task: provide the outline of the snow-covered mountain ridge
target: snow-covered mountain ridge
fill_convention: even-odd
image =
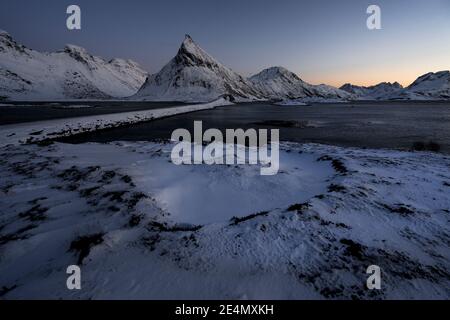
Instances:
[[[392,83],[388,82],[383,82],[376,85],[370,86],[369,87],[353,85],[349,83],[342,85],[340,89],[355,95],[360,99],[367,100],[376,100],[385,98],[400,92],[404,88],[397,82]]]
[[[226,95],[237,101],[273,100],[302,103],[315,102],[331,102],[357,100],[450,100],[450,71],[445,71],[424,74],[404,89],[399,83],[384,82],[368,87],[353,85],[348,83],[339,88],[323,84],[315,85],[307,83],[294,73],[282,67],[270,67],[249,78],[245,78],[218,61],[204,50],[187,34],[175,57],[156,74],[149,75],[134,61],[122,59],[107,60],[92,55],[84,48],[73,45],[66,45],[62,51],[47,53],[43,53],[26,47],[16,41],[6,32],[0,30],[0,100],[56,100],[129,98],[135,100],[199,102],[209,102]]]
[[[334,87],[322,84],[320,85],[313,85],[306,82],[301,79],[294,73],[282,67],[270,67],[249,78],[257,89],[261,91],[266,98],[284,100],[323,101],[331,99],[338,100],[349,100],[353,98],[352,94]]]
[[[47,53],[43,53],[28,48],[18,43],[6,31],[0,31],[0,97],[13,100],[39,100],[92,99],[123,98],[131,95],[137,91],[146,79],[147,73],[135,61],[120,59],[114,59],[107,61],[102,58],[91,55],[83,48],[73,45],[66,45],[62,51]]]
[[[365,100],[450,100],[450,71],[440,71],[435,73],[431,72],[427,73],[419,77],[411,84],[408,87],[404,88],[397,82],[392,83],[386,82],[381,83],[374,86],[367,87],[361,86],[356,86],[348,83],[339,88],[355,95],[356,95],[358,99]]]

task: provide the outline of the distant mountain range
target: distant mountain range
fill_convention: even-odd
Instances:
[[[197,102],[210,101],[224,95],[235,101],[273,100],[280,101],[325,102],[359,100],[450,100],[450,71],[424,74],[405,89],[398,83],[383,82],[374,86],[366,87],[346,84],[339,88],[326,85],[313,85],[304,81],[292,72],[282,67],[271,67],[249,78],[243,77],[222,64],[202,49],[187,34],[175,57],[157,73],[150,75],[134,61],[119,59],[106,60],[89,54],[84,48],[68,44],[62,51],[50,53],[42,53],[28,48],[18,43],[6,31],[0,31],[0,100],[56,100],[79,99],[124,99],[156,101],[176,101]]]
[[[348,84],[343,85],[340,89],[348,92],[354,95],[361,100],[450,100],[450,71],[442,71],[434,73],[431,72],[421,76],[410,85],[404,89],[398,82],[391,83],[385,82],[372,86],[367,87]]]

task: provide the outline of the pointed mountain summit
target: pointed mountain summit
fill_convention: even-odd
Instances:
[[[237,100],[246,100],[263,98],[261,93],[256,90],[250,81],[244,78],[219,62],[195,43],[189,35],[186,35],[175,57],[156,74],[149,76],[145,83],[136,95],[131,98],[146,100],[175,101],[184,101],[199,102],[210,101],[224,95],[228,95],[232,96]]]

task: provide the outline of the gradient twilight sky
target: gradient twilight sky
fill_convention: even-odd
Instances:
[[[61,50],[66,43],[79,45],[86,48],[90,53],[107,58],[117,57],[134,59],[152,73],[156,72],[175,55],[185,33],[189,33],[200,46],[226,65],[245,76],[253,75],[266,67],[280,65],[296,73],[304,80],[315,84],[324,83],[339,86],[346,82],[362,85],[375,84],[382,81],[398,81],[405,86],[426,72],[450,69],[450,0],[270,0],[229,0],[225,1],[205,0],[57,0],[0,0],[0,28],[9,32],[15,39],[29,47],[44,51]],[[82,31],[70,31],[66,29],[66,7],[71,4],[80,5],[82,13]],[[382,30],[368,30],[366,26],[366,9],[371,4],[380,5],[382,14]]]

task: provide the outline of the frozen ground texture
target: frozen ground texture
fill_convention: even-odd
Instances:
[[[281,171],[275,176],[259,176],[259,166],[194,165],[176,167],[169,162],[172,144],[156,143],[118,143],[72,145],[56,143],[45,146],[29,145],[0,147],[0,294],[4,299],[27,298],[221,298],[236,299],[293,298],[370,299],[393,298],[450,298],[450,158],[441,154],[352,149],[310,144],[281,144]],[[377,263],[382,269],[382,291],[365,290],[366,267]],[[82,291],[66,290],[66,266],[79,263],[82,271]],[[189,195],[188,204],[199,198],[206,204],[203,208],[166,205],[181,199],[183,188]],[[255,187],[260,197],[253,199]],[[311,186],[311,178],[317,176]]]
[[[0,146],[8,144],[29,143],[42,141],[71,135],[84,132],[90,132],[98,130],[132,124],[173,115],[202,110],[210,109],[220,106],[233,104],[223,98],[208,103],[176,107],[119,113],[103,115],[98,115],[41,121],[35,122],[0,126]]]

